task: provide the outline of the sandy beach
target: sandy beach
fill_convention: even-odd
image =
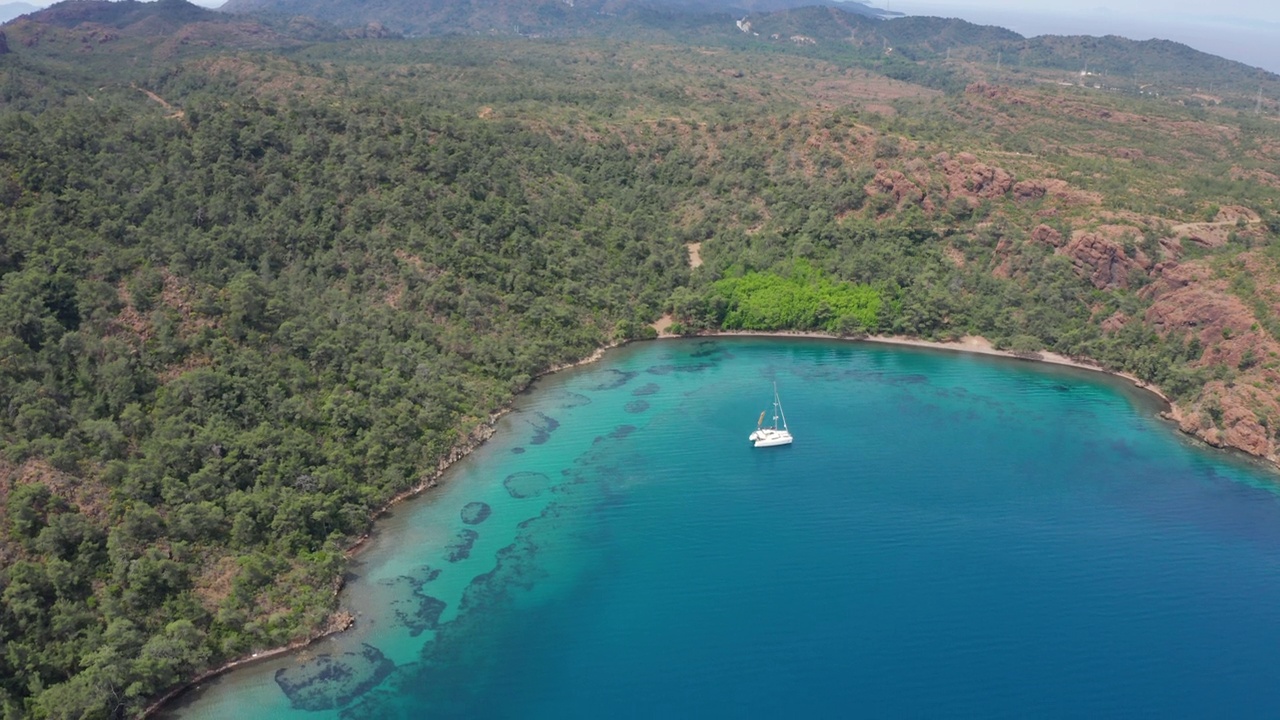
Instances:
[[[956,341],[940,342],[900,336],[876,335],[843,337],[820,332],[800,331],[721,331],[702,333],[692,337],[767,337],[790,338],[799,337],[872,343],[971,353],[1072,367],[1106,374],[1125,379],[1136,386],[1157,396],[1173,409],[1172,402],[1159,388],[1128,373],[1108,369],[1088,359],[1076,359],[1049,351],[1039,351],[1031,353],[1019,353],[998,349],[986,338],[979,336],[965,336]],[[683,337],[660,331],[659,340]]]

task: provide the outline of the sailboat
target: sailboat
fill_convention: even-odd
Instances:
[[[788,429],[775,382],[774,387],[773,414],[773,425],[769,427],[763,427],[763,421],[767,411],[762,411],[755,431],[750,434],[749,439],[755,447],[768,447],[786,445],[793,443],[793,438]],[[778,424],[780,417],[782,424],[780,429]]]

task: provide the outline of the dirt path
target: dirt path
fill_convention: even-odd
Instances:
[[[1201,231],[1221,227],[1234,226],[1238,224],[1238,219],[1178,224],[1171,227],[1171,230],[1175,237],[1190,234],[1196,231]],[[1245,218],[1245,223],[1249,225],[1261,223],[1261,219]]]
[[[700,242],[686,244],[689,256],[689,263],[691,268],[699,268],[702,264],[702,260],[700,252],[702,243]]]
[[[658,334],[659,338],[676,337],[669,330],[674,321],[672,314],[666,314],[650,325]]]
[[[169,103],[164,99],[152,91],[140,88],[135,85],[133,87],[146,95],[152,100],[156,102],[166,109],[170,114],[166,117],[177,119],[182,119],[186,116],[183,110],[175,107]]]

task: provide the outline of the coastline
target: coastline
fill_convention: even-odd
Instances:
[[[371,514],[371,522],[375,522],[398,504],[439,485],[439,480],[452,465],[470,455],[494,434],[497,422],[512,410],[515,397],[525,392],[537,379],[559,372],[599,361],[607,351],[623,344],[617,340],[596,348],[589,356],[576,361],[556,364],[533,376],[513,394],[512,400],[489,414],[488,418],[477,425],[437,463],[436,467],[419,482],[389,499]],[[302,638],[286,644],[232,659],[217,667],[203,672],[167,693],[146,707],[140,717],[144,719],[154,717],[177,699],[205,682],[237,669],[303,649],[324,638],[339,634],[353,627],[356,619],[345,609],[338,607],[328,614],[325,626]],[[365,533],[344,550],[344,556],[350,560],[365,548],[372,537],[372,533]],[[336,599],[345,584],[339,577],[335,581],[333,593]]]
[[[1175,411],[1172,401],[1160,388],[1131,374],[1106,368],[1097,362],[1084,358],[1073,358],[1050,351],[1041,351],[1022,353],[998,349],[986,338],[974,335],[964,336],[958,341],[932,341],[902,336],[883,335],[841,336],[812,331],[716,331],[701,333],[693,337],[739,336],[744,337],[798,337],[872,343],[885,345],[914,347],[961,352],[1057,365],[1098,372],[1124,379],[1140,389],[1152,393],[1169,406],[1169,414]],[[660,335],[659,339],[677,338],[681,336],[667,334]]]
[[[1071,358],[1054,352],[1017,353],[998,349],[988,340],[980,336],[964,336],[959,341],[939,342],[901,336],[841,336],[812,331],[709,331],[690,336],[673,335],[658,327],[654,328],[660,332],[654,340],[689,339],[699,337],[749,337],[806,338],[870,343],[961,352],[1057,365],[1103,373],[1121,378],[1158,397],[1168,407],[1159,416],[1176,423],[1179,415],[1171,400],[1157,387],[1130,374],[1107,369],[1093,361]],[[370,515],[374,522],[398,504],[439,485],[439,480],[452,465],[470,455],[494,434],[497,421],[513,410],[514,398],[523,393],[538,379],[559,372],[591,364],[601,360],[609,350],[634,341],[614,341],[597,348],[589,355],[577,361],[557,364],[535,375],[514,393],[511,401],[490,413],[488,417],[465,435],[463,441],[453,447],[420,482],[394,496]],[[355,623],[354,617],[339,606],[329,616],[325,627],[291,643],[233,659],[215,668],[205,671],[162,696],[146,708],[141,717],[150,718],[163,711],[165,707],[201,684],[236,669],[303,649],[318,641],[350,629]],[[343,551],[347,558],[355,557],[367,544],[373,533],[365,533]],[[335,581],[334,597],[341,592],[343,584],[340,578]]]

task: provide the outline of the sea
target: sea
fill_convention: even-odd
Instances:
[[[540,379],[501,421],[492,440],[447,472],[440,487],[394,507],[355,562],[340,604],[358,617],[354,628],[295,653],[236,670],[187,693],[170,713],[185,720],[213,719],[908,717],[1015,718],[1280,717],[1280,494],[1275,471],[1239,456],[1201,446],[1158,417],[1161,401],[1117,378],[1067,367],[939,350],[804,338],[709,338],[640,343],[610,351],[602,361]],[[771,408],[775,382],[794,445],[757,450],[747,440],[761,412]]]
[[[1200,51],[1275,73],[1280,72],[1280,52],[1276,40],[1280,35],[1280,14],[1275,3],[1258,0],[1229,0],[1213,3],[1184,0],[1163,1],[1133,0],[1105,5],[1091,5],[1087,3],[1034,3],[1015,0],[887,0],[888,9],[909,15],[922,16],[958,17],[977,24],[1004,27],[1029,38],[1042,35],[1116,35],[1135,40],[1163,39],[1181,43]],[[1096,71],[1114,75],[1115,68],[1109,68],[1102,58],[1092,58],[1091,67]],[[886,4],[877,1],[869,4],[884,8]]]

